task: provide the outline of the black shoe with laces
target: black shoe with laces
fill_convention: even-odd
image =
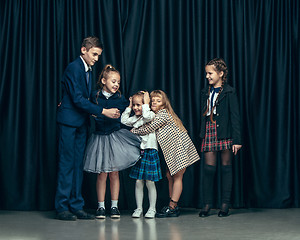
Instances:
[[[157,213],[156,216],[158,218],[174,217],[178,217],[180,214],[179,207],[177,206],[173,209],[169,207],[171,206],[166,206],[160,211],[162,212]]]
[[[111,215],[110,213],[111,218],[115,219],[120,218],[120,213],[117,207],[112,207],[111,210]]]
[[[94,216],[98,219],[105,219],[106,217],[106,213],[104,208],[102,206],[100,209],[99,207],[96,211],[96,215]]]
[[[60,220],[67,221],[76,221],[77,217],[72,213],[69,211],[65,211],[57,213],[56,218]]]
[[[87,220],[91,220],[95,219],[95,216],[88,213],[83,210],[79,210],[75,212],[74,211],[74,215],[76,215],[77,219]]]

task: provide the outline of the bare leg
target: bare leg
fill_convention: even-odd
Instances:
[[[105,198],[106,186],[107,173],[101,172],[103,173],[98,174],[96,184],[96,190],[97,194],[98,202],[104,202]]]
[[[170,207],[174,209],[176,207],[181,195],[183,187],[183,181],[182,183],[184,173],[186,169],[185,168],[177,172],[173,177],[172,175],[173,183],[172,192],[171,196],[171,200],[169,204]]]
[[[169,192],[169,196],[171,199],[173,189],[173,185],[174,181],[170,173],[168,167],[166,173],[166,174],[168,181]]]
[[[111,200],[118,200],[119,194],[120,185],[119,178],[119,172],[110,172],[109,174],[110,184],[111,196]]]

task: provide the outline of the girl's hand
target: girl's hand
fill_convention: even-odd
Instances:
[[[144,104],[148,104],[149,106],[150,102],[150,99],[149,92],[145,91],[143,92],[144,94]]]
[[[235,156],[237,154],[238,150],[242,148],[242,145],[233,145],[232,147],[232,151],[234,154]]]
[[[129,98],[130,103],[128,107],[131,108],[132,108],[132,97]]]

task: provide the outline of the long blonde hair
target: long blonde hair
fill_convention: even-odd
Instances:
[[[166,109],[169,115],[170,114],[173,118],[174,120],[176,125],[178,126],[180,130],[185,132],[187,131],[184,126],[182,122],[178,116],[177,116],[172,107],[170,103],[170,101],[167,96],[166,93],[161,90],[155,90],[150,93],[151,100],[153,96],[154,97],[158,97],[161,98],[162,102],[162,109]]]

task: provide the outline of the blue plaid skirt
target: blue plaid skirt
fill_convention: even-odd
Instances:
[[[158,155],[158,151],[154,149],[146,149],[141,151],[141,159],[133,166],[129,175],[131,178],[135,179],[144,180],[148,180],[156,182],[162,179],[161,169],[160,164],[159,156]]]

